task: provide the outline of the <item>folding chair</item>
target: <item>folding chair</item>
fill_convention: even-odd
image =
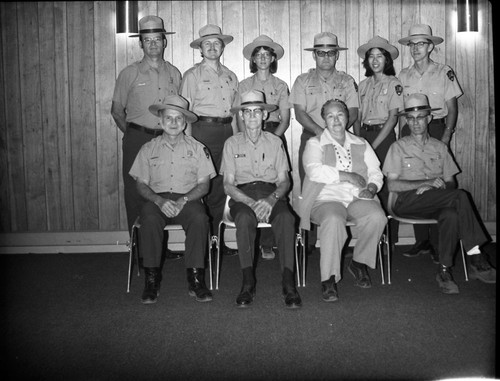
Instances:
[[[137,264],[137,276],[140,276],[139,255],[138,251],[137,238],[138,230],[141,226],[140,224],[139,217],[137,217],[132,227],[131,236],[130,242],[128,243],[129,249],[129,263],[128,272],[127,289],[127,293],[129,293],[132,274],[133,265],[134,261],[134,256]],[[208,237],[208,256],[209,272],[210,290],[214,289],[213,288],[212,264],[212,260],[211,247],[214,242],[209,232]],[[182,225],[176,224],[165,225],[164,231],[176,231],[183,230]]]
[[[393,218],[401,223],[414,224],[436,224],[439,222],[435,219],[425,219],[407,218],[398,216],[394,213],[393,208],[397,198],[397,194],[394,192],[389,192],[388,202],[388,206],[389,218]],[[463,266],[464,268],[465,280],[468,281],[468,274],[465,256],[462,239],[459,240],[462,256]],[[388,282],[390,285],[391,281],[391,274],[390,257],[391,259],[390,245],[388,245],[388,258],[387,262]],[[390,239],[389,234],[389,230],[387,229],[388,240]]]
[[[223,225],[236,229],[236,226],[230,213],[229,202],[230,198],[231,197],[227,196],[223,213],[223,217],[218,227],[218,237],[212,238],[212,242],[215,241],[217,253],[216,256],[216,265],[215,274],[216,272],[215,286],[216,290],[218,290],[220,274],[220,262],[221,242],[223,242],[222,238]],[[301,239],[300,234],[296,234],[295,251],[295,258],[297,277],[297,283],[300,288],[300,270],[299,266],[297,245],[302,243]],[[273,226],[268,223],[259,222],[257,226],[258,229],[265,228],[270,228]]]

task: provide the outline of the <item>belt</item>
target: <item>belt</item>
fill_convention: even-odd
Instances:
[[[158,136],[162,134],[164,130],[160,129],[153,129],[149,128],[133,123],[129,122],[127,125],[127,128],[131,128],[142,132],[156,136]]]
[[[219,117],[213,117],[203,116],[199,116],[198,119],[200,121],[211,123],[217,123],[224,124],[231,123],[233,118],[231,117],[223,117],[225,118]]]
[[[446,124],[446,118],[441,118],[439,119],[432,119],[432,122],[431,120],[430,124],[434,123],[435,124],[444,124],[442,125]]]
[[[265,122],[264,125],[264,129],[269,127],[270,128],[277,128],[280,124],[280,122],[277,122],[272,121],[268,122]]]
[[[257,181],[253,182],[245,183],[237,185],[238,188],[245,187],[243,186],[259,185],[263,185],[270,186],[268,185],[275,186],[277,185],[274,183],[260,181]]]
[[[376,124],[372,125],[364,124],[360,127],[363,129],[367,131],[378,131],[385,125],[383,124]]]

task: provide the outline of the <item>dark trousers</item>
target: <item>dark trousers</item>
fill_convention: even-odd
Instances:
[[[419,195],[413,190],[399,193],[397,200],[394,206],[394,212],[402,217],[415,218],[431,218],[437,220],[438,242],[431,242],[436,247],[439,254],[440,263],[448,267],[453,266],[453,258],[456,251],[459,239],[462,239],[465,251],[468,251],[476,245],[483,245],[488,239],[479,220],[476,215],[468,195],[465,191],[458,189],[431,189]]]
[[[144,267],[160,267],[163,252],[164,228],[167,224],[181,224],[186,234],[185,245],[185,253],[184,258],[186,268],[205,268],[205,257],[208,247],[208,238],[209,228],[208,217],[204,206],[201,201],[191,201],[186,204],[178,215],[172,218],[168,218],[160,209],[157,205],[151,202],[146,202],[142,208],[140,216],[140,222],[141,226],[138,231],[139,248],[139,252],[143,258],[143,263]],[[159,195],[167,199],[176,200],[184,195],[175,193],[160,193]]]
[[[154,135],[139,131],[131,128],[127,128],[122,139],[122,172],[124,187],[124,195],[127,218],[128,229],[130,234],[134,222],[140,212],[145,200],[137,191],[136,182],[129,174],[129,172],[142,145],[156,137]]]
[[[422,241],[426,241],[430,240],[432,242],[434,238],[438,236],[437,226],[433,225],[413,225],[414,233],[416,242]],[[446,124],[446,118],[440,119],[433,119],[428,126],[428,131],[430,136],[435,138],[441,140],[445,130]],[[410,129],[406,123],[401,130],[401,137],[405,136],[410,135]]]
[[[192,125],[192,136],[205,145],[210,152],[217,174],[210,182],[210,189],[205,199],[209,214],[211,226],[211,233],[214,234],[218,231],[218,226],[222,218],[226,197],[223,187],[223,177],[219,174],[221,163],[224,143],[233,133],[231,123],[218,123],[214,122],[198,121]]]
[[[279,252],[280,266],[282,273],[285,267],[294,272],[295,219],[286,200],[280,199],[274,206],[269,219]],[[229,203],[230,211],[236,226],[236,237],[241,268],[253,267],[255,250],[255,242],[256,238],[258,221],[254,212],[250,207],[243,203],[234,201],[232,198]],[[275,184],[252,183],[237,186],[247,195],[255,200],[267,197],[276,190]]]

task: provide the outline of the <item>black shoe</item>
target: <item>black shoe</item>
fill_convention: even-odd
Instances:
[[[236,301],[237,306],[242,308],[249,307],[253,302],[253,300],[255,296],[255,286],[252,284],[243,284],[240,293],[237,298]]]
[[[459,290],[458,286],[454,280],[450,268],[445,266],[439,265],[438,272],[436,276],[436,280],[439,286],[442,293],[449,294],[458,294]]]
[[[201,302],[207,302],[212,301],[212,293],[208,289],[205,284],[204,275],[204,269],[200,268],[187,268],[187,276],[189,287],[189,295],[196,297],[196,301]]]
[[[368,288],[372,287],[370,277],[368,273],[367,266],[364,264],[358,263],[353,260],[352,259],[348,267],[349,272],[353,275],[356,280],[356,285],[362,288]]]
[[[416,257],[423,254],[430,254],[433,249],[429,241],[417,241],[411,248],[404,252],[403,253],[404,256],[409,257]]]
[[[301,298],[294,284],[283,285],[283,291],[282,289],[284,301],[287,308],[292,309],[300,308],[302,305]]]
[[[238,254],[238,250],[236,249],[232,249],[224,245],[222,248],[222,254],[226,256],[234,256]]]
[[[328,302],[334,302],[338,300],[338,292],[335,280],[335,276],[333,274],[327,281],[323,281],[322,284],[322,297],[323,301]]]
[[[143,304],[151,304],[156,303],[159,292],[161,280],[161,273],[159,267],[152,268],[144,267],[145,277],[145,287],[142,296],[141,300]]]
[[[476,279],[481,281],[485,283],[492,284],[496,283],[496,269],[491,266],[486,258],[485,253],[478,254],[469,256],[470,262],[468,269],[470,279]]]
[[[172,251],[168,249],[167,249],[165,254],[165,258],[170,260],[174,260],[182,258],[184,256],[184,252],[180,251]]]

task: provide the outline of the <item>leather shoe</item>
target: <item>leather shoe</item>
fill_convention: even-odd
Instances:
[[[411,248],[404,252],[403,253],[404,256],[412,258],[420,255],[427,254],[431,254],[431,251],[433,251],[433,248],[429,241],[425,240],[427,241],[417,241]]]
[[[302,305],[301,298],[295,286],[293,285],[284,285],[283,288],[283,296],[286,307],[290,309],[296,309],[301,307]]]
[[[222,248],[222,254],[226,256],[234,256],[238,254],[238,250],[236,249],[232,249],[224,245]]]
[[[196,297],[196,301],[201,302],[207,302],[212,301],[212,293],[208,289],[205,284],[204,275],[204,268],[187,268],[187,278],[189,286],[188,291],[189,295]]]
[[[237,306],[241,308],[245,308],[250,306],[253,302],[253,301],[255,294],[255,286],[251,284],[243,284],[240,293],[237,298],[236,301]]]
[[[485,254],[481,253],[482,254],[478,254],[470,256],[470,264],[468,268],[469,274],[470,279],[476,279],[481,281],[484,283],[492,284],[496,283],[496,269],[492,267],[486,259]]]
[[[323,281],[322,284],[322,297],[323,301],[328,302],[334,302],[338,300],[338,293],[334,275],[332,275],[327,281]]]
[[[352,259],[348,267],[349,272],[353,275],[356,281],[356,285],[362,288],[370,288],[371,286],[371,282],[366,265],[358,263],[353,260]]]
[[[142,294],[141,300],[143,304],[151,304],[156,303],[158,298],[161,280],[162,276],[159,267],[150,268],[145,266],[144,270],[145,274],[145,287]]]
[[[450,270],[452,270],[446,266],[440,265],[439,268],[438,273],[436,276],[436,280],[439,286],[442,293],[449,294],[458,294],[459,292],[458,286],[454,280]]]

